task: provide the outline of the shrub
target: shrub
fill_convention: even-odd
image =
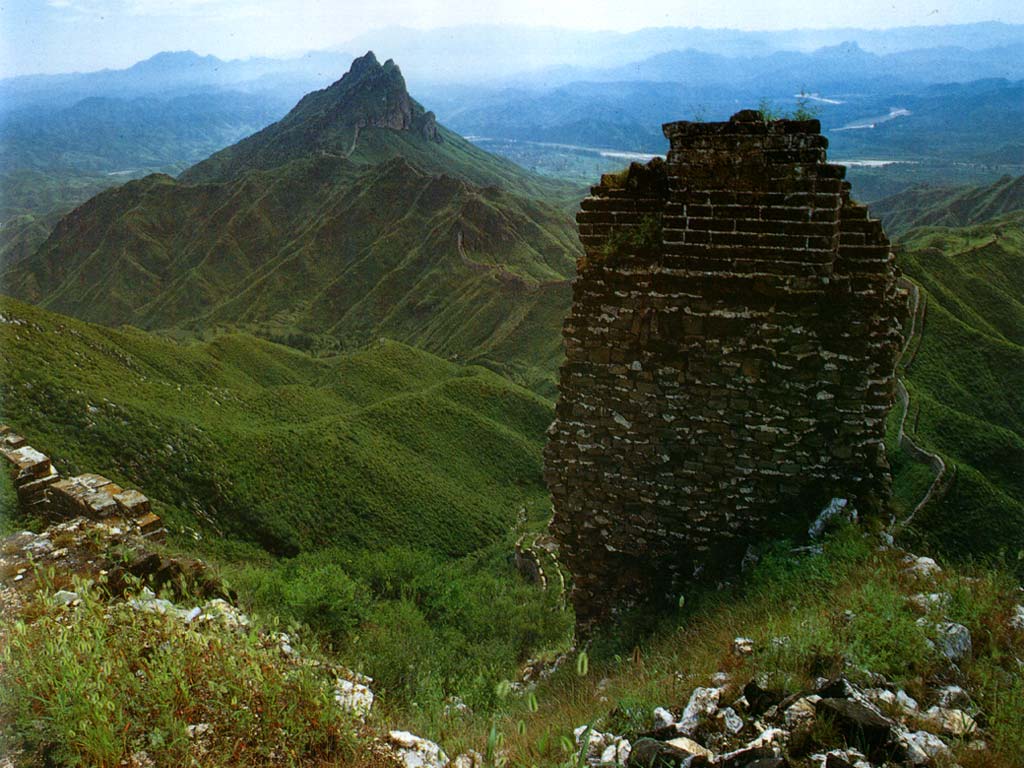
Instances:
[[[353,748],[352,722],[332,701],[329,682],[304,665],[287,664],[274,643],[264,642],[255,631],[236,631],[213,625],[186,624],[172,616],[135,611],[124,603],[109,605],[101,600],[98,588],[77,584],[81,605],[66,607],[41,591],[26,613],[36,620],[14,624],[0,653],[0,739],[7,749],[24,749],[27,763],[93,766],[117,766],[141,749],[158,765],[202,764],[227,766],[311,761]],[[190,738],[187,727],[204,724],[210,726],[199,738]]]
[[[662,242],[662,231],[661,216],[654,214],[648,214],[642,218],[639,225],[614,229],[603,246],[603,258],[605,264],[614,265],[627,255],[649,256],[656,253]]]

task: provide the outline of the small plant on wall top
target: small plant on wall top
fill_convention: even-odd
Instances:
[[[629,255],[648,256],[654,255],[660,248],[662,241],[662,227],[660,214],[648,214],[642,218],[638,225],[614,230],[609,236],[603,247],[602,254],[604,264],[612,266],[620,262],[622,258]]]

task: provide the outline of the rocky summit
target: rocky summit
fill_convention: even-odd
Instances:
[[[409,95],[403,75],[392,59],[380,65],[373,51],[353,61],[349,72],[328,88],[308,94],[283,119],[235,145],[215,154],[182,174],[181,180],[191,182],[225,180],[254,169],[268,169],[313,152],[347,158],[361,155],[360,139],[371,141],[365,130],[376,129],[410,133],[426,141],[440,143],[445,140],[438,128],[434,113],[426,110]]]

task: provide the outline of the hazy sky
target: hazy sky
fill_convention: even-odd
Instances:
[[[395,2],[367,0],[0,0],[0,76],[41,72],[87,71],[107,67],[122,68],[160,51],[189,49],[226,58],[285,54],[344,45],[347,40],[373,29],[393,25],[425,28],[464,24],[517,24],[628,31],[650,26],[691,26],[766,29],[850,26],[871,28],[992,21],[1024,24],[1024,3],[1015,0],[826,0],[812,3],[805,0],[701,0],[399,0]]]

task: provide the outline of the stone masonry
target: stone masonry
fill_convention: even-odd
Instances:
[[[735,572],[750,544],[800,532],[834,495],[852,499],[863,512],[879,507],[888,498],[890,481],[883,444],[886,417],[892,403],[905,300],[888,242],[879,223],[851,198],[844,167],[828,164],[818,121],[765,121],[760,112],[747,110],[722,123],[669,122],[663,128],[672,145],[667,158],[605,178],[582,203],[577,219],[586,255],[579,262],[572,309],[564,325],[566,360],[560,372],[560,394],[545,453],[545,474],[555,504],[551,528],[561,546],[561,560],[574,576],[573,599],[581,631],[636,601],[676,596],[693,577]]]
[[[137,490],[124,488],[100,475],[90,473],[62,479],[49,457],[27,444],[26,440],[6,425],[0,425],[0,454],[9,464],[18,504],[23,514],[32,517],[60,521],[83,517],[94,520],[122,521],[135,528],[144,537],[163,538],[166,532],[159,517],[151,511],[149,499]]]

